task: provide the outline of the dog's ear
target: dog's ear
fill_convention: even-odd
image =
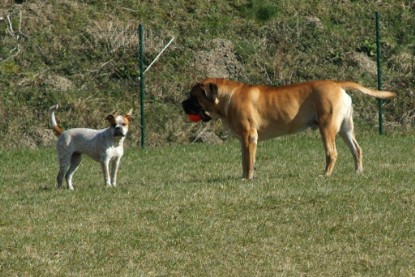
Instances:
[[[200,83],[199,83],[194,86],[193,87],[191,91],[191,95],[195,95],[195,96],[199,94],[202,96],[203,96],[211,103],[212,103],[216,104],[217,100],[217,95],[218,89],[217,85],[213,83],[209,83],[205,85]]]
[[[125,119],[126,117],[129,122],[133,121],[132,120],[132,117],[133,109],[129,109],[131,110],[125,115],[124,114]]]
[[[194,85],[191,90],[190,95],[196,96],[197,97],[199,95],[205,95],[205,92],[202,84],[200,83],[198,83]]]
[[[116,126],[115,118],[114,115],[111,114],[109,115],[105,118],[111,125],[112,126]]]
[[[206,97],[213,103],[217,104],[217,99],[218,89],[217,85],[213,83],[209,83],[206,90],[205,91]]]

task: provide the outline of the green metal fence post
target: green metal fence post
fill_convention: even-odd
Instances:
[[[139,27],[139,49],[140,71],[140,103],[141,125],[141,147],[144,148],[145,146],[145,125],[144,104],[144,91],[145,87],[144,82],[144,28],[142,24],[140,24]]]
[[[375,12],[376,22],[376,35],[377,55],[377,74],[378,90],[382,90],[382,79],[381,62],[381,58],[380,37],[380,33],[379,16],[380,18],[379,12]],[[379,130],[379,134],[381,135],[384,133],[383,128],[382,106],[383,101],[380,99],[378,99],[378,110]]]

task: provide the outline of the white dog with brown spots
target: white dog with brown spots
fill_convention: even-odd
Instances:
[[[58,105],[54,105],[49,110],[51,126],[57,136],[59,137],[56,145],[60,166],[59,172],[57,178],[57,183],[58,187],[62,187],[64,177],[70,190],[74,189],[72,181],[73,175],[80,165],[82,154],[85,154],[101,164],[102,169],[106,186],[115,187],[116,183],[117,173],[123,153],[123,143],[128,131],[131,120],[132,109],[125,115],[113,115],[111,114],[106,117],[110,124],[108,128],[99,130],[84,128],[77,128],[69,129],[64,131],[56,122],[55,115]]]

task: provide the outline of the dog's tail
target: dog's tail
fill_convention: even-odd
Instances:
[[[377,98],[384,99],[392,98],[397,96],[396,93],[391,92],[387,91],[382,91],[374,90],[366,88],[359,84],[352,82],[337,82],[338,85],[347,90],[348,89],[353,89],[361,92],[365,94],[373,96]]]
[[[51,128],[52,128],[56,136],[59,136],[64,130],[57,124],[55,116],[55,112],[58,108],[59,107],[58,104],[57,104],[49,108],[50,122]]]

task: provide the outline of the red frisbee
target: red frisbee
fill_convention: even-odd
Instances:
[[[188,114],[188,116],[189,120],[193,122],[197,122],[201,120],[202,119],[200,115],[194,114]]]

